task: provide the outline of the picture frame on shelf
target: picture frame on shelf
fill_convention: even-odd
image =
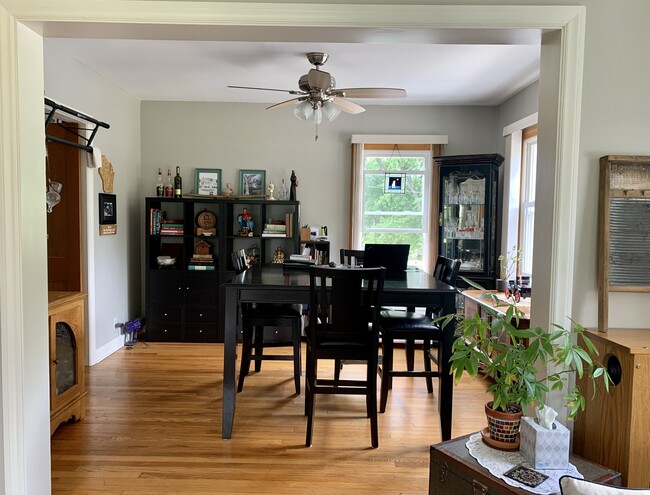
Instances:
[[[221,177],[222,169],[195,168],[195,174],[194,189],[195,193],[200,195],[219,196],[221,195]]]
[[[266,174],[265,170],[245,170],[241,169],[239,175],[239,196],[266,196]]]

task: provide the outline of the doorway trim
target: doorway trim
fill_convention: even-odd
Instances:
[[[1,256],[10,270],[0,279],[0,337],[2,357],[0,376],[2,383],[1,425],[3,449],[3,459],[0,474],[5,492],[20,495],[27,493],[29,472],[48,477],[50,472],[37,452],[26,451],[29,425],[24,424],[23,389],[25,384],[24,341],[34,337],[35,328],[25,328],[24,317],[28,312],[47,313],[47,307],[27,307],[21,296],[27,281],[22,278],[31,259],[21,257],[20,241],[26,221],[31,221],[32,208],[21,209],[31,195],[26,184],[20,184],[21,167],[29,167],[27,160],[35,154],[27,148],[39,149],[44,162],[43,129],[31,121],[17,125],[23,113],[17,102],[37,96],[42,106],[42,66],[31,44],[26,56],[21,50],[17,27],[24,26],[40,35],[49,35],[54,28],[76,29],[95,35],[105,29],[119,31],[122,37],[148,24],[148,32],[164,32],[167,25],[184,24],[175,28],[179,34],[200,26],[285,28],[319,27],[504,29],[511,28],[557,30],[560,37],[557,74],[547,74],[551,78],[557,78],[556,105],[545,119],[546,104],[540,102],[540,136],[544,133],[552,139],[555,152],[549,158],[555,168],[553,198],[552,224],[545,232],[552,246],[548,258],[550,292],[538,320],[559,321],[571,313],[572,299],[550,295],[571,293],[575,252],[575,231],[577,170],[574,164],[579,162],[579,139],[586,8],[582,6],[466,5],[414,5],[250,3],[165,1],[133,2],[105,1],[100,6],[80,0],[0,0],[0,104],[3,124],[0,128],[0,141],[3,151],[0,155],[0,210]],[[23,87],[29,74],[39,76],[37,83]]]

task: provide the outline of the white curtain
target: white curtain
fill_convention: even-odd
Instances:
[[[363,159],[364,143],[356,143],[352,143],[351,187],[350,218],[349,249],[361,249],[362,212],[363,190]]]

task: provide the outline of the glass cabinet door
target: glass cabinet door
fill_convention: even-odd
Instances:
[[[449,258],[461,260],[461,271],[466,272],[474,272],[483,273],[486,247],[486,211],[485,207],[486,179],[485,175],[472,170],[471,174],[463,172],[452,172],[444,177],[442,183],[442,236],[441,255]]]
[[[487,289],[495,288],[496,280],[496,245],[497,220],[496,209],[498,194],[498,168],[503,161],[503,156],[496,154],[479,154],[435,157],[434,159],[440,170],[438,254],[448,258],[461,260],[460,275]],[[457,287],[464,288],[468,285],[462,278],[457,281]]]

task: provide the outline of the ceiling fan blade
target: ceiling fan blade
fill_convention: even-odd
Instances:
[[[365,109],[359,105],[351,101],[344,98],[337,97],[332,98],[332,103],[343,112],[351,114],[357,114],[361,113],[365,111]]]
[[[291,94],[303,94],[303,91],[293,90],[278,89],[270,88],[252,87],[240,86],[228,85],[227,88],[244,89],[259,90],[270,91],[285,92]]]
[[[300,97],[298,98],[294,98],[272,105],[268,107],[266,107],[267,111],[269,109],[273,109],[280,108],[285,106],[289,106],[290,104],[294,104],[304,98]]]
[[[349,98],[397,98],[406,97],[406,90],[398,88],[347,88],[341,89],[337,88],[332,92],[337,95],[341,94]]]
[[[308,74],[308,83],[311,89],[316,90],[326,90],[330,87],[332,80],[331,75],[327,72],[315,69],[311,69]]]

